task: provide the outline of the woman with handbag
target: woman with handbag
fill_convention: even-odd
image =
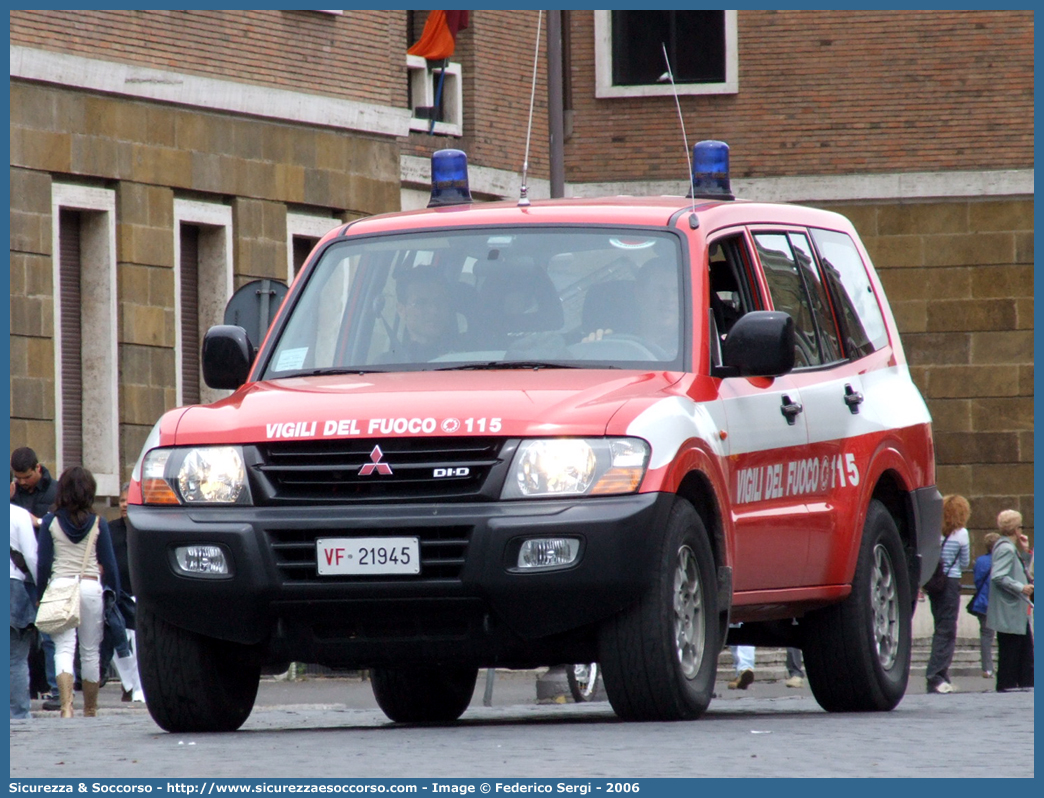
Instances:
[[[939,590],[928,593],[934,622],[934,629],[931,651],[926,671],[927,693],[954,693],[948,670],[953,658],[956,642],[957,624],[960,602],[960,574],[970,561],[970,543],[966,525],[970,517],[971,509],[967,499],[958,495],[947,495],[943,501],[943,540],[940,558],[946,579]]]
[[[59,479],[54,513],[50,513],[42,519],[39,540],[37,584],[42,588],[41,613],[48,600],[48,589],[54,593],[79,586],[79,625],[51,634],[55,647],[55,660],[62,718],[73,717],[74,656],[79,645],[84,717],[96,717],[100,675],[99,654],[104,624],[103,584],[119,595],[119,576],[107,522],[92,512],[97,483],[88,469],[76,466],[65,470]]]
[[[1034,687],[1034,670],[1033,639],[1030,617],[1034,588],[1026,567],[1018,553],[1018,547],[1027,548],[1028,540],[1022,533],[1022,514],[1014,510],[1003,510],[998,516],[997,522],[1001,537],[993,547],[990,579],[991,594],[987,610],[987,624],[997,632],[998,656],[996,691],[1001,692],[1018,688]]]

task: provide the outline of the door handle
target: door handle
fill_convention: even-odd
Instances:
[[[846,384],[844,400],[852,414],[859,414],[859,405],[864,401],[864,397],[862,393],[854,390],[850,384]]]
[[[797,416],[803,411],[803,406],[799,403],[793,402],[788,395],[782,395],[781,413],[786,418],[788,425],[795,425]]]

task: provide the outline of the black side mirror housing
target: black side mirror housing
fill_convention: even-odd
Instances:
[[[788,313],[777,311],[753,311],[744,315],[735,322],[725,339],[722,350],[723,372],[729,376],[754,377],[777,377],[793,370],[795,359],[795,333],[793,320]]]
[[[209,387],[216,389],[229,389],[234,390],[246,382],[256,352],[244,327],[232,325],[219,325],[210,328],[204,338],[202,350],[202,370],[204,380]]]

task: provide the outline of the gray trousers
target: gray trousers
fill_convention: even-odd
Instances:
[[[929,687],[934,687],[944,681],[950,682],[948,670],[954,655],[960,599],[960,582],[958,578],[951,577],[946,580],[946,585],[940,593],[929,596],[934,623],[934,633],[932,639],[931,652],[926,671],[926,679]]]
[[[992,648],[995,637],[995,631],[986,625],[986,619],[984,615],[979,615],[978,618],[980,634],[980,651],[981,667],[984,672],[993,672],[994,669]]]

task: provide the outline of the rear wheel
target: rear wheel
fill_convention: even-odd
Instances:
[[[137,621],[137,638],[140,643],[139,670],[149,712],[159,726],[168,732],[234,731],[242,725],[251,713],[259,686],[261,664],[254,647],[219,640],[190,632],[169,624],[139,603]]]
[[[447,722],[457,720],[468,707],[473,696],[478,673],[477,668],[461,666],[419,666],[404,668],[374,668],[371,672],[372,689],[377,702],[384,713],[393,721],[406,723]]]
[[[567,666],[567,682],[573,699],[577,703],[592,701],[598,689],[599,663],[579,663]]]
[[[904,549],[893,518],[879,501],[873,500],[869,505],[851,593],[842,603],[816,611],[807,617],[804,658],[810,689],[820,705],[828,711],[887,711],[895,707],[903,697],[908,683],[911,647],[911,591]]]
[[[695,719],[704,713],[712,697],[719,647],[719,622],[714,561],[704,523],[690,503],[677,498],[660,541],[654,579],[640,600],[604,624],[599,639],[600,664],[607,697],[617,715],[626,720],[672,720]]]

